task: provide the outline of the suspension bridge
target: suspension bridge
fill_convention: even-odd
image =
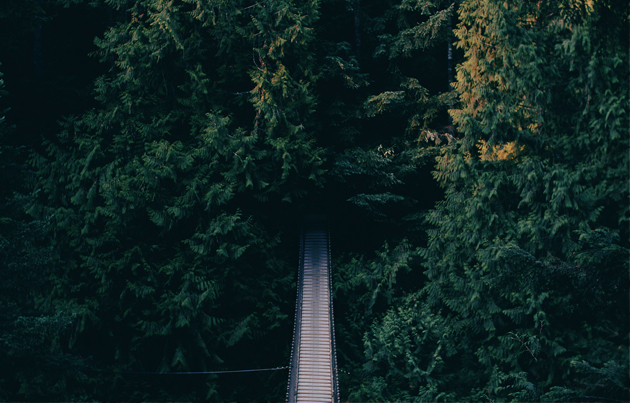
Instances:
[[[297,298],[293,340],[289,378],[286,398],[288,402],[339,402],[339,392],[335,346],[330,264],[330,239],[328,225],[325,215],[311,214],[305,216],[301,234]]]

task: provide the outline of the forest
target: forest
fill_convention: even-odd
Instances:
[[[336,340],[341,400],[351,402],[626,402],[630,400],[629,211],[629,3],[614,0],[2,0],[0,12],[0,401],[284,401],[291,350],[301,216],[309,212],[325,213],[330,221]],[[277,370],[237,373],[224,371],[278,368]]]

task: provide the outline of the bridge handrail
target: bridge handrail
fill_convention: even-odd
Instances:
[[[290,360],[289,381],[287,389],[286,398],[286,402],[297,402],[297,375],[299,367],[299,355],[296,349],[299,344],[296,340],[300,333],[300,326],[302,313],[301,309],[302,303],[302,289],[301,285],[303,280],[304,248],[305,233],[304,228],[304,223],[302,223],[300,234],[300,246],[298,272],[297,290],[296,305],[296,309],[293,332],[292,350]]]
[[[331,328],[331,351],[332,355],[333,397],[333,402],[340,402],[340,395],[338,379],[337,361],[334,322],[333,287],[332,275],[331,252],[330,229],[328,229],[328,268],[329,283],[330,311],[329,309]]]

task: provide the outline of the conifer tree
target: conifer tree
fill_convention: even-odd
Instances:
[[[462,106],[450,112],[462,137],[443,149],[437,161],[435,176],[445,190],[445,199],[429,215],[429,245],[422,252],[427,283],[420,291],[407,296],[376,323],[365,337],[366,371],[372,379],[353,394],[361,400],[444,401],[567,401],[625,401],[628,397],[628,303],[627,299],[628,251],[628,5],[603,1],[585,2],[507,3],[489,0],[462,1],[456,34],[466,59],[458,68],[456,87]]]
[[[449,93],[447,76],[440,68],[446,58],[445,43],[448,36],[448,22],[455,10],[455,3],[447,1],[403,1],[383,2],[375,9],[359,9],[365,31],[362,49],[368,48],[372,57],[371,64],[363,68],[371,82],[365,91],[358,113],[365,124],[359,125],[362,131],[355,142],[338,154],[332,176],[357,191],[348,201],[365,210],[369,217],[387,218],[392,224],[402,226],[404,231],[418,231],[421,226],[421,214],[411,207],[417,202],[410,194],[408,182],[418,180],[417,174],[435,155],[437,148],[431,146],[448,143],[452,137],[452,132],[444,118],[447,107],[453,102],[453,94]]]
[[[360,34],[361,64],[349,64],[356,68],[347,74],[358,79],[347,80],[358,84],[363,77],[367,85],[353,87],[353,113],[332,115],[355,118],[337,123],[339,143],[335,144],[334,164],[330,172],[331,180],[326,190],[337,189],[347,207],[339,210],[352,213],[339,218],[357,229],[338,235],[338,242],[354,253],[338,255],[334,266],[336,301],[335,310],[339,360],[341,368],[351,371],[353,375],[341,373],[342,392],[352,400],[384,400],[373,394],[358,392],[373,387],[362,381],[363,337],[373,323],[406,292],[417,289],[420,279],[411,267],[417,267],[418,247],[426,242],[426,227],[423,222],[427,211],[440,196],[437,186],[431,187],[430,167],[440,148],[453,141],[453,133],[446,118],[446,111],[455,94],[450,92],[446,73],[448,21],[455,13],[456,6],[453,2],[413,1],[389,1],[385,2],[352,2],[354,16],[346,10],[347,20],[355,20],[355,32]],[[356,238],[355,245],[343,238]],[[350,97],[338,97],[343,101]]]
[[[101,106],[82,115],[67,118],[57,139],[47,143],[48,154],[32,157],[41,180],[37,186],[41,202],[30,207],[33,215],[51,218],[49,232],[63,255],[63,266],[53,277],[54,291],[44,304],[69,306],[79,315],[69,347],[115,369],[159,371],[233,369],[234,363],[224,363],[225,351],[243,340],[259,336],[288,318],[279,308],[280,295],[289,292],[293,271],[275,257],[273,248],[279,243],[273,228],[265,228],[259,213],[266,203],[285,203],[303,197],[305,187],[320,183],[322,152],[314,143],[311,116],[315,103],[312,87],[317,76],[309,50],[318,13],[318,2],[270,1],[253,4],[239,1],[148,0],[106,2],[124,17],[96,41],[100,60],[111,65],[109,73],[97,80],[94,91]],[[166,391],[166,383],[150,392],[137,389],[135,399],[220,399],[216,384],[208,377],[206,389]]]

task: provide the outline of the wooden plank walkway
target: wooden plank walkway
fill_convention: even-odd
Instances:
[[[300,262],[298,281],[298,293],[291,362],[291,366],[287,396],[287,402],[338,402],[339,398],[334,335],[334,326],[331,291],[330,251],[328,225],[324,215],[307,215],[304,220],[301,239]]]

